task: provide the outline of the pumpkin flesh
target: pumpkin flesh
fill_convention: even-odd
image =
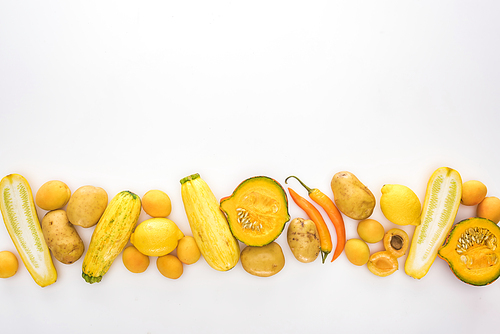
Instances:
[[[468,284],[477,286],[488,285],[497,279],[500,275],[500,249],[497,244],[500,239],[500,228],[490,220],[483,218],[474,217],[462,221],[456,224],[450,232],[445,243],[438,251],[438,256],[446,261],[455,275],[462,281]]]
[[[271,178],[263,176],[257,176],[245,180],[236,188],[232,195],[221,199],[221,209],[227,217],[230,228],[232,233],[236,239],[249,246],[263,246],[268,244],[275,240],[282,232],[286,223],[290,220],[287,196],[280,184]]]

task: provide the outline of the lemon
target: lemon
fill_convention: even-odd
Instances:
[[[387,219],[393,223],[399,225],[420,225],[421,205],[420,200],[414,192],[409,188],[403,185],[393,184],[386,184],[381,188],[382,195],[380,200],[380,204],[382,212]]]
[[[144,221],[137,226],[131,236],[130,241],[142,254],[150,256],[162,256],[168,254],[176,248],[180,239],[184,237],[183,233],[172,220],[165,218],[152,218]]]

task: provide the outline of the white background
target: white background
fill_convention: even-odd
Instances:
[[[292,173],[331,196],[330,180],[337,171],[350,170],[380,198],[380,189],[386,182],[408,185],[423,200],[427,181],[434,170],[445,165],[459,170],[464,181],[477,178],[486,184],[490,196],[500,196],[498,110],[500,99],[500,4],[495,1],[325,1],[4,1],[0,2],[0,176],[18,172],[28,179],[34,193],[44,182],[55,179],[65,181],[73,191],[86,184],[104,187],[110,197],[125,189],[141,195],[151,189],[162,189],[170,195],[173,205],[171,217],[186,234],[191,234],[180,196],[180,178],[199,172],[218,198],[229,195],[240,182],[254,175],[267,175],[281,182]],[[195,333],[372,332],[376,333],[471,332],[494,332],[498,329],[499,282],[486,287],[472,287],[456,279],[444,261],[437,259],[424,279],[416,280],[403,273],[404,258],[399,259],[400,271],[383,279],[349,263],[343,254],[336,262],[301,264],[293,258],[283,233],[277,240],[286,255],[286,267],[275,277],[261,278],[248,275],[239,264],[228,272],[216,272],[202,260],[185,268],[181,279],[171,280],[159,275],[154,258],[145,274],[128,273],[119,256],[100,284],[88,285],[81,277],[82,259],[71,265],[56,263],[58,282],[44,289],[35,284],[22,263],[16,276],[0,281],[0,324],[9,333],[43,332],[60,333]],[[16,251],[5,229],[0,228],[0,250]],[[356,222],[345,218],[348,239],[356,237]],[[396,227],[384,219],[378,204],[372,217],[381,221],[387,229]],[[460,207],[457,220],[475,215],[475,208]],[[289,208],[292,218],[305,215],[292,201]],[[87,247],[93,229],[78,229]],[[306,197],[306,191],[293,179],[288,184]],[[382,250],[382,244],[373,244],[371,251]],[[411,237],[413,228],[404,227]],[[143,211],[140,221],[149,218]]]

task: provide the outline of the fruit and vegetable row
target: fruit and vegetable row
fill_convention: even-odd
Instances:
[[[206,182],[196,173],[180,180],[182,201],[191,232],[186,234],[170,219],[171,203],[169,196],[161,190],[152,189],[141,197],[129,191],[122,191],[109,200],[105,189],[91,185],[82,186],[72,193],[64,182],[57,180],[48,181],[40,187],[34,196],[27,180],[19,174],[6,175],[0,182],[0,207],[4,223],[18,254],[7,251],[0,251],[0,278],[13,277],[19,269],[18,255],[37,284],[44,287],[57,281],[57,272],[52,258],[64,264],[73,264],[83,256],[82,277],[88,283],[100,282],[120,253],[125,267],[132,273],[142,273],[149,267],[151,257],[155,257],[157,269],[164,276],[173,279],[181,277],[184,265],[192,265],[202,257],[211,268],[220,271],[231,270],[240,261],[244,270],[253,276],[266,277],[279,273],[286,263],[283,250],[276,240],[286,229],[287,244],[296,260],[302,263],[315,262],[320,254],[323,265],[331,253],[331,263],[343,254],[355,266],[366,266],[374,274],[383,278],[399,270],[398,259],[407,254],[403,271],[415,279],[423,279],[437,257],[446,261],[457,278],[466,283],[477,286],[488,285],[500,277],[500,227],[500,199],[487,195],[487,187],[478,180],[462,181],[460,174],[452,168],[440,167],[430,176],[423,204],[409,187],[399,184],[385,184],[381,190],[380,207],[383,215],[395,226],[386,231],[380,221],[370,218],[376,205],[375,195],[352,172],[343,171],[335,174],[331,180],[332,198],[317,188],[312,188],[295,175],[284,179],[289,194],[279,182],[267,176],[250,177],[239,184],[231,195],[218,200]],[[476,216],[455,223],[460,205],[476,206]],[[358,238],[346,239],[344,217],[356,221]],[[93,228],[91,240],[86,248],[76,228]],[[289,196],[301,210],[303,217],[289,217]],[[383,242],[384,250],[370,254],[369,243]],[[414,225],[412,239],[400,226]],[[47,211],[40,222],[36,207]],[[142,209],[150,217],[138,223]],[[297,192],[290,185],[291,181],[297,185]],[[308,196],[298,195],[305,190]]]

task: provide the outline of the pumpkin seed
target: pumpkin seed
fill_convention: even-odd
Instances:
[[[254,231],[260,231],[262,228],[262,224],[255,221],[251,222],[248,211],[243,208],[239,207],[237,209],[236,207],[237,215],[237,220],[239,224],[241,224],[242,228],[245,229],[250,229]]]
[[[486,229],[482,228],[474,227],[476,228],[469,228],[459,237],[456,249],[457,253],[462,254],[470,248],[476,245],[484,245],[493,250],[495,250],[497,246],[497,241],[495,236]]]

